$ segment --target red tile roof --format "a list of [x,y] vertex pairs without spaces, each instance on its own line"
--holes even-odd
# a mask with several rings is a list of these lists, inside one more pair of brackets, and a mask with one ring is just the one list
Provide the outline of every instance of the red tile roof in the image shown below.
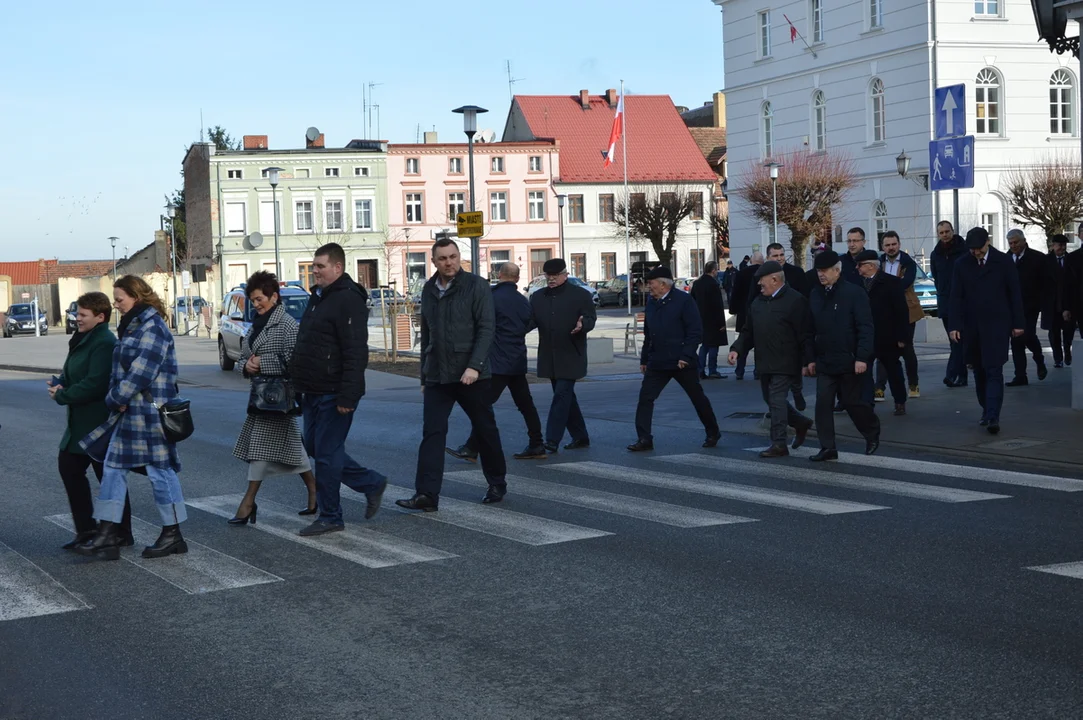
[[50,260],[40,259],[35,261],[7,262],[0,262],[0,276],[10,276],[13,285],[28,285],[49,284],[50,281],[46,279],[49,267],[58,266],[58,261],[54,259]]
[[55,283],[59,277],[76,278],[100,277],[112,272],[113,264],[112,260],[100,260],[98,261],[89,261],[67,262],[61,264],[48,266],[45,270],[45,282],[49,284]]
[[701,152],[718,175],[722,176],[722,161],[726,156],[726,129],[713,127],[689,127],[689,131]]
[[[617,183],[624,181],[623,152],[619,141],[613,164],[604,169],[602,152],[607,149],[615,112],[603,96],[589,96],[589,110],[583,110],[579,96],[515,96],[514,101],[525,118],[534,138],[556,138],[560,144],[560,182]],[[697,146],[668,95],[632,95],[625,97],[629,182],[651,182],[714,181],[716,176]]]

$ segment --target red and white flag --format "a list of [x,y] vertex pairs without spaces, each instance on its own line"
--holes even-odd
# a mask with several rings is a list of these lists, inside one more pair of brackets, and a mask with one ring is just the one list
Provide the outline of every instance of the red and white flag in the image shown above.
[[612,164],[615,152],[616,143],[620,138],[623,131],[623,95],[619,98],[610,136],[608,150],[604,153],[605,157],[603,168],[607,168]]
[[791,44],[795,42],[798,36],[798,32],[796,28],[785,14],[783,16],[789,26],[791,40]]

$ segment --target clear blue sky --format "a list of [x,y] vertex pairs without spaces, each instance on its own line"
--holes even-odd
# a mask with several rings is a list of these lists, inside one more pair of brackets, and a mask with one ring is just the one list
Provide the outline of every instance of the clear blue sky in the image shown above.
[[159,224],[163,195],[181,186],[180,164],[187,145],[198,139],[201,108],[204,126],[221,125],[237,138],[244,134],[269,134],[272,148],[303,147],[305,128],[316,125],[333,147],[364,136],[361,88],[372,80],[383,140],[414,143],[417,129],[439,131],[441,140],[462,141],[461,118],[450,111],[461,104],[478,104],[491,110],[478,124],[501,133],[510,103],[505,61],[511,60],[516,94],[575,94],[583,87],[596,94],[625,80],[628,93],[669,94],[677,105],[699,106],[723,85],[721,12],[710,0],[647,1],[555,0],[547,5],[522,2],[470,4],[429,0],[411,2],[339,1],[288,3],[281,0],[171,3],[63,1],[49,4],[9,3],[4,8],[5,41],[0,46],[0,124],[5,170],[0,179],[0,260],[110,258],[109,235],[119,236],[118,256],[148,244]]

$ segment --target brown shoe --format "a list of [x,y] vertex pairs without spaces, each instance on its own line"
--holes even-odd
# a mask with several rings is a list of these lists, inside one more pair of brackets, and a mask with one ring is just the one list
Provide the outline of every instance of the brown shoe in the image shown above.
[[795,428],[795,436],[791,446],[793,449],[797,449],[801,447],[805,440],[809,431],[814,424],[811,422],[801,427]]
[[784,444],[773,444],[772,446],[760,452],[759,455],[762,458],[771,458],[784,457],[789,455],[788,450]]
[[906,415],[906,409],[905,404],[896,404],[894,410],[894,416],[901,416]]

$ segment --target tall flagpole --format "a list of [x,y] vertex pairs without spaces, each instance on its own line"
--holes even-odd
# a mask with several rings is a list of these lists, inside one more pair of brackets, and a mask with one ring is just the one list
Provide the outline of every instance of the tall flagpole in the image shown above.
[[624,83],[621,79],[620,100],[622,104],[622,116],[621,120],[624,181],[625,203],[626,256],[627,270],[627,294],[628,314],[632,316],[632,297],[633,277],[630,256],[630,233],[629,224],[630,196],[628,190],[627,129],[627,121],[628,107],[624,100]]

